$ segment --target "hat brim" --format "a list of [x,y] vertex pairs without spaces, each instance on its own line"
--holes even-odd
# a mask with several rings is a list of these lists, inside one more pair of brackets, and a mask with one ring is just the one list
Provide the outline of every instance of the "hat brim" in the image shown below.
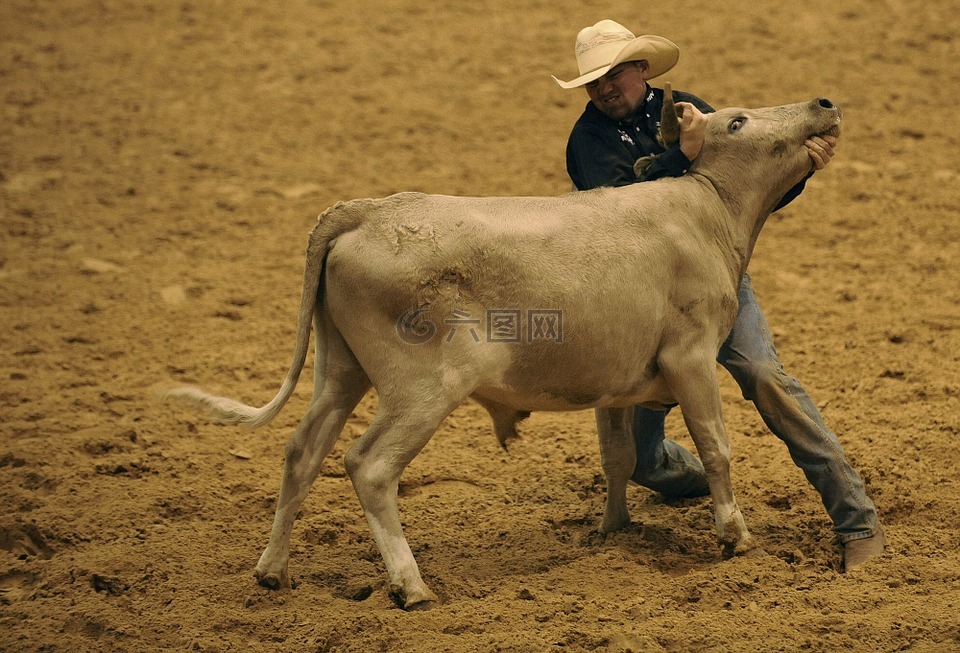
[[648,79],[652,79],[666,73],[675,66],[679,58],[679,47],[671,41],[663,37],[654,35],[642,35],[625,45],[610,64],[588,72],[570,81],[562,81],[555,76],[551,76],[558,85],[565,89],[577,88],[600,78],[615,66],[630,61],[647,60],[649,64],[649,72]]

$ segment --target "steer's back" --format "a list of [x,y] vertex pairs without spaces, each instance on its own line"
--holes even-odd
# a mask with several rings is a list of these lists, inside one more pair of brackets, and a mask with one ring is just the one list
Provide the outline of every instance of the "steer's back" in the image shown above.
[[[525,409],[557,409],[621,403],[617,398],[641,398],[656,375],[656,352],[678,302],[678,273],[716,280],[710,250],[688,251],[696,237],[676,238],[676,231],[690,230],[691,210],[671,206],[674,194],[656,191],[671,184],[647,183],[648,192],[613,188],[548,198],[463,198],[406,193],[379,200],[360,200],[342,205],[340,210],[364,211],[361,227],[337,237],[326,263],[325,309],[375,384],[396,382],[396,370],[404,368],[412,379],[418,370],[449,375],[448,383],[476,388],[476,393],[508,404],[521,403]],[[437,328],[430,338],[415,344],[397,332],[399,318],[412,315],[423,328]],[[700,297],[730,292],[718,286],[698,289]]]

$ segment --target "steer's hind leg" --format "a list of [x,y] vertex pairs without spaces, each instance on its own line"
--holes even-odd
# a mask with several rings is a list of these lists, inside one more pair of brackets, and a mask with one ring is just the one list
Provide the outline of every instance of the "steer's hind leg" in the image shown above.
[[720,542],[726,554],[741,554],[755,547],[755,542],[749,532],[735,499],[730,474],[730,449],[723,421],[721,399],[717,381],[715,359],[709,350],[700,351],[694,347],[682,347],[661,356],[662,368],[670,387],[680,404],[683,417],[705,469],[714,505],[716,525]]
[[[391,595],[405,608],[409,609],[436,599],[421,578],[418,566],[402,530],[397,503],[398,483],[403,470],[430,439],[443,420],[457,403],[430,406],[430,401],[418,402],[411,411],[409,397],[404,398],[402,408],[389,397],[381,395],[378,413],[366,432],[357,440],[348,452],[345,460],[347,471],[352,481],[389,575]],[[419,397],[437,397],[438,393],[412,392]],[[438,405],[444,400],[437,398]]]
[[595,409],[600,444],[601,460],[607,484],[607,493],[604,516],[599,529],[601,533],[607,533],[622,529],[629,525],[630,519],[626,496],[627,485],[636,464],[636,446],[630,426],[633,419],[633,408],[615,408]]
[[289,588],[288,562],[291,533],[296,514],[318,474],[323,460],[329,453],[354,408],[370,386],[368,378],[340,338],[332,333],[325,360],[316,362],[324,368],[324,378],[319,391],[315,391],[313,401],[286,446],[284,471],[270,540],[256,567],[255,575],[260,584],[271,589]]

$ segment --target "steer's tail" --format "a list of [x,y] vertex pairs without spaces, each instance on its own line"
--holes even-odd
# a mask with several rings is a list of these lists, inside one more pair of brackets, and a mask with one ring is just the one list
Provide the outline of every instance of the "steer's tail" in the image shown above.
[[315,226],[309,235],[300,308],[298,317],[297,336],[293,361],[279,391],[270,402],[258,409],[230,398],[214,395],[194,386],[179,387],[166,392],[162,399],[182,400],[200,407],[209,413],[218,421],[229,424],[241,424],[252,429],[267,424],[277,415],[294,392],[308,352],[311,325],[317,300],[320,280],[327,254],[335,238],[359,225],[362,213],[351,209],[345,203],[339,203],[320,215]]

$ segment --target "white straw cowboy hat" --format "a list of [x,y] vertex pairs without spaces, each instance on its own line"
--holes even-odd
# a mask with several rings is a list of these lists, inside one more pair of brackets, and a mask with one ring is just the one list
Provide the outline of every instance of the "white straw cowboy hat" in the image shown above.
[[581,30],[577,36],[575,50],[580,76],[567,82],[551,76],[562,88],[569,89],[578,87],[600,78],[616,65],[629,61],[647,60],[649,64],[649,78],[651,79],[667,72],[677,63],[679,56],[679,47],[666,38],[654,35],[643,35],[638,37],[621,25],[611,20],[601,20],[594,25]]

